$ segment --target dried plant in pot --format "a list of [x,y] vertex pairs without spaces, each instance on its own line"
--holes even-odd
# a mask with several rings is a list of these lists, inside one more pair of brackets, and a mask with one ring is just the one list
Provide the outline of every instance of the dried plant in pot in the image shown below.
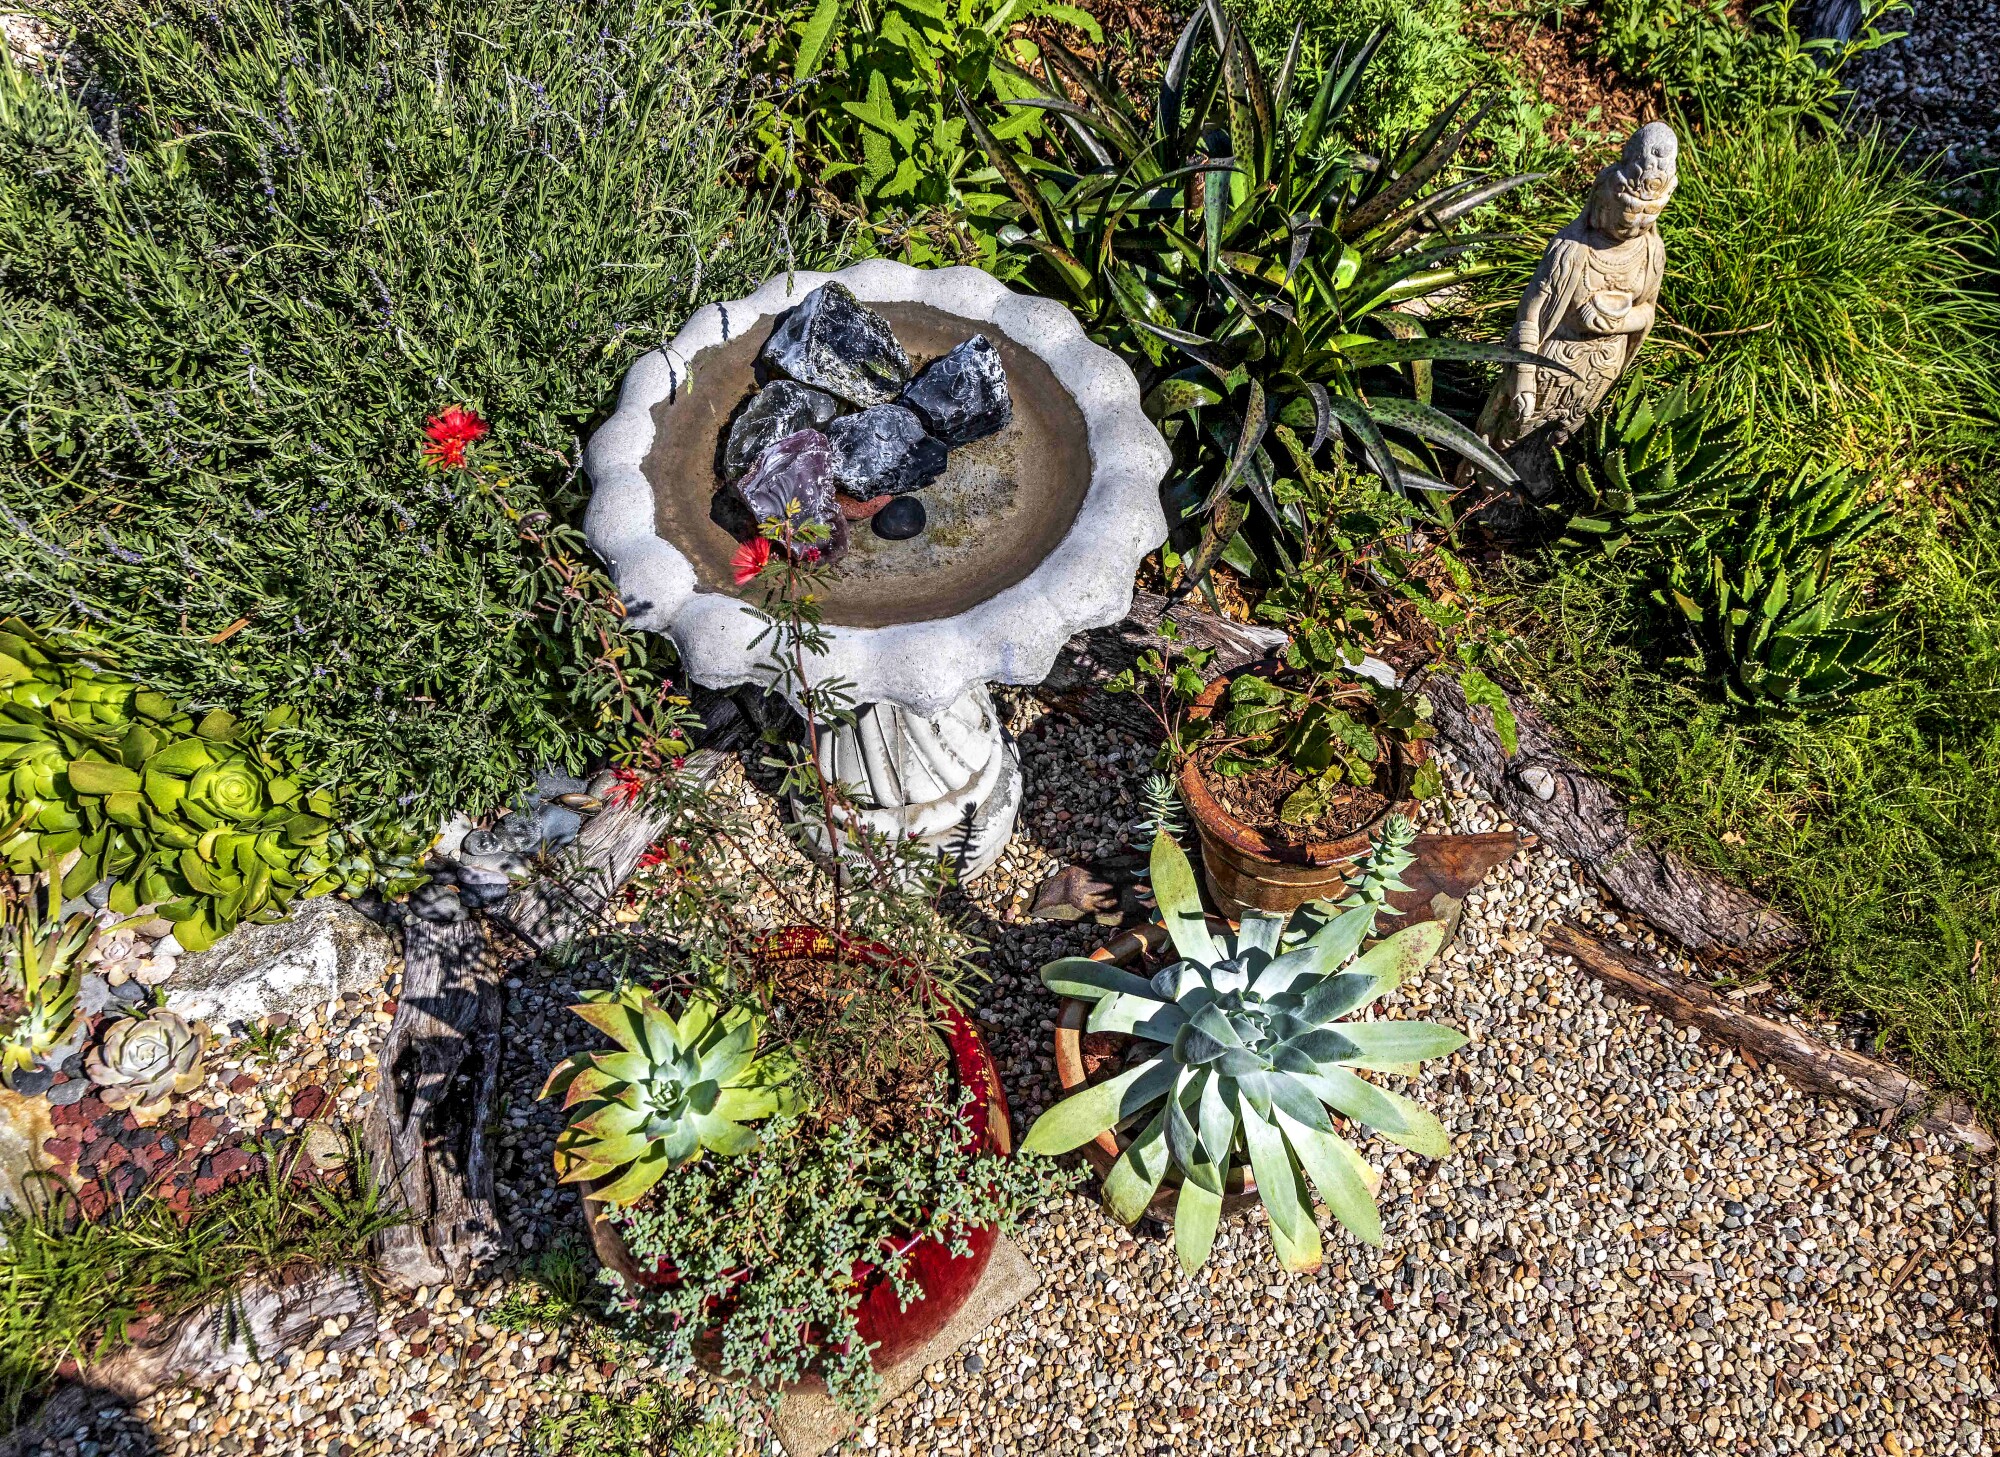
[[[736,796],[680,773],[650,783],[647,808],[665,825],[614,931],[579,951],[582,972],[610,982],[575,1009],[614,1046],[576,1053],[553,1072],[545,1094],[563,1099],[569,1122],[556,1149],[562,1179],[581,1186],[592,1238],[614,1288],[614,1313],[669,1376],[702,1363],[776,1398],[802,1382],[821,1382],[839,1401],[865,1408],[881,1370],[919,1349],[949,1321],[977,1285],[1000,1233],[1071,1178],[1054,1160],[1013,1157],[1007,1109],[991,1057],[967,1016],[970,946],[936,907],[946,869],[920,844],[849,834],[843,877],[824,876],[802,850],[810,826],[791,824],[796,860],[774,853]],[[808,726],[837,712],[803,670],[812,639],[809,561],[773,550],[774,668],[818,709]],[[810,727],[782,776],[797,798],[841,814],[841,787],[822,772]]]
[[[1383,1230],[1374,1199],[1380,1179],[1339,1131],[1343,1120],[1432,1158],[1449,1153],[1449,1139],[1435,1116],[1359,1075],[1362,1070],[1401,1072],[1464,1045],[1463,1035],[1426,1022],[1357,1019],[1357,1015],[1433,959],[1446,933],[1435,920],[1409,926],[1363,948],[1410,858],[1408,822],[1392,819],[1366,861],[1354,892],[1338,907],[1315,906],[1293,918],[1251,911],[1232,929],[1204,914],[1188,858],[1164,830],[1154,840],[1152,874],[1164,937],[1179,957],[1145,975],[1120,963],[1120,943],[1096,957],[1062,959],[1043,968],[1044,984],[1067,999],[1057,1035],[1057,1064],[1068,1096],[1039,1118],[1022,1145],[1029,1152],[1084,1151],[1102,1173],[1104,1202],[1127,1225],[1149,1212],[1173,1219],[1179,1263],[1191,1274],[1207,1260],[1223,1213],[1254,1195],[1266,1207],[1278,1259],[1289,1270],[1317,1269],[1322,1259],[1314,1192],[1357,1238],[1379,1245]],[[1084,1038],[1102,1039],[1091,1061],[1083,1053]]]

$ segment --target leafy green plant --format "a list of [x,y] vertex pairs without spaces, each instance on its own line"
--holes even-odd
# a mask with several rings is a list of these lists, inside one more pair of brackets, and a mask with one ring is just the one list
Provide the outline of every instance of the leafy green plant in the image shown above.
[[[1391,742],[1410,743],[1435,733],[1408,695],[1368,680],[1342,676],[1334,669],[1299,664],[1289,672],[1244,672],[1232,678],[1223,696],[1224,710],[1205,739],[1210,770],[1225,779],[1276,766],[1291,768],[1303,781],[1280,804],[1280,819],[1288,825],[1310,824],[1325,811],[1330,795],[1342,785],[1371,786],[1380,782]],[[1410,790],[1420,799],[1436,792],[1438,785],[1434,769]],[[1287,655],[1304,657],[1294,642]]]
[[294,899],[379,884],[391,895],[420,882],[422,842],[385,815],[346,829],[334,823],[345,796],[334,786],[312,784],[297,713],[273,708],[252,727],[215,708],[196,720],[160,694],[93,663],[81,647],[65,648],[14,619],[0,620],[0,771],[0,841],[0,857],[13,871],[56,870],[62,894],[74,897],[109,877],[109,909],[131,915],[144,905],[171,922],[182,947],[198,952],[241,921],[281,920]]
[[655,1390],[645,1390],[632,1397],[614,1398],[591,1392],[578,1405],[563,1409],[538,1413],[529,1438],[532,1457],[731,1457],[738,1449],[738,1433],[721,1414],[705,1415],[689,1402]]
[[[605,412],[627,368],[708,298],[738,295],[785,266],[822,263],[820,222],[744,189],[748,102],[734,23],[671,0],[245,0],[222,13],[196,0],[81,0],[64,8],[91,69],[88,87],[53,86],[9,61],[0,67],[0,384],[11,411],[0,454],[0,597],[34,622],[99,630],[124,671],[176,701],[227,705],[246,721],[288,704],[316,771],[424,824],[504,803],[536,766],[585,763],[643,732],[627,711],[661,691],[662,652],[623,628],[616,599],[571,527],[584,499],[580,439]],[[454,403],[476,410],[492,427],[463,470],[425,468],[425,420]]]
[[1446,933],[1436,920],[1410,926],[1361,951],[1404,866],[1414,829],[1395,818],[1372,848],[1359,887],[1333,916],[1308,907],[1296,920],[1249,911],[1235,934],[1213,932],[1203,911],[1192,865],[1171,837],[1155,837],[1151,885],[1179,959],[1147,978],[1100,961],[1070,957],[1043,968],[1043,983],[1054,993],[1093,1004],[1085,1029],[1135,1039],[1129,1067],[1058,1102],[1039,1118],[1022,1145],[1026,1152],[1067,1153],[1112,1128],[1127,1128],[1131,1140],[1103,1183],[1106,1207],[1125,1224],[1136,1224],[1171,1171],[1181,1179],[1174,1217],[1177,1254],[1184,1272],[1198,1271],[1212,1250],[1231,1166],[1248,1160],[1282,1266],[1315,1270],[1323,1260],[1308,1179],[1343,1225],[1371,1245],[1383,1239],[1374,1193],[1380,1180],[1335,1128],[1328,1107],[1429,1158],[1448,1155],[1449,1137],[1433,1115],[1360,1077],[1355,1069],[1396,1071],[1462,1047],[1464,1035],[1430,1022],[1345,1021],[1431,962]]
[[244,1034],[244,1039],[252,1056],[269,1065],[275,1066],[298,1035],[299,1029],[296,1023],[258,1022],[248,1027]]
[[0,1074],[11,1086],[14,1075],[41,1066],[53,1051],[71,1042],[78,1032],[77,999],[86,955],[99,930],[94,915],[84,911],[64,918],[59,912],[61,898],[44,875],[36,875],[17,885],[11,877],[0,876],[0,991],[17,995],[23,1008],[0,1033]]
[[1728,700],[1754,716],[1789,715],[1825,710],[1844,697],[1886,681],[1879,670],[1884,613],[1858,611],[1858,590],[1838,567],[1884,518],[1884,508],[1862,509],[1868,479],[1838,467],[1823,474],[1768,480],[1748,521],[1733,520],[1711,533],[1698,552],[1673,558],[1669,583],[1659,596],[1683,616],[1697,651],[1697,666]]
[[757,1052],[765,1019],[745,1007],[722,1008],[709,998],[695,996],[676,1019],[647,991],[629,986],[621,992],[598,993],[571,1010],[615,1041],[618,1052],[578,1052],[553,1068],[540,1096],[561,1096],[568,1117],[555,1154],[561,1182],[591,1182],[593,1196],[610,1205],[629,1205],[644,1196],[664,1174],[709,1152],[728,1157],[755,1148],[758,1134],[746,1124],[793,1110],[795,1065],[784,1051]]
[[1836,108],[1844,92],[1840,77],[1845,65],[1855,57],[1901,38],[1904,32],[1883,32],[1880,22],[1909,7],[1908,0],[1864,0],[1853,37],[1845,41],[1804,39],[1792,25],[1790,0],[1766,0],[1745,20],[1728,0],[1609,0],[1599,8],[1599,28],[1593,49],[1628,78],[1659,83],[1669,98],[1698,106],[1712,125],[1723,126],[1745,117],[1775,116],[1809,118],[1831,128],[1837,126]]
[[875,1263],[905,1301],[918,1293],[907,1277],[908,1254],[917,1239],[939,1239],[962,1254],[970,1232],[994,1223],[1012,1233],[1026,1212],[1072,1183],[1072,1175],[1046,1159],[979,1152],[966,1136],[965,1110],[947,1095],[942,1069],[927,1097],[900,1129],[884,1134],[857,1117],[815,1127],[781,1115],[766,1126],[762,1147],[739,1160],[700,1159],[664,1175],[646,1203],[609,1213],[643,1268],[662,1260],[680,1274],[678,1285],[648,1292],[633,1309],[634,1337],[647,1343],[669,1378],[692,1368],[696,1336],[716,1325],[719,1302],[727,1300],[717,1331],[723,1370],[776,1392],[817,1369],[840,1401],[863,1410],[879,1385],[855,1326],[855,1261]]
[[[1300,82],[1298,35],[1276,74],[1268,77],[1242,33],[1212,0],[1195,11],[1175,48],[1149,115],[1113,92],[1059,44],[1045,46],[1042,94],[1012,104],[1052,112],[1068,127],[1055,162],[1014,153],[967,107],[967,115],[1012,196],[1000,237],[1036,257],[1038,281],[1072,303],[1094,335],[1142,362],[1147,410],[1168,432],[1176,457],[1166,491],[1180,549],[1199,534],[1189,581],[1204,574],[1246,522],[1231,498],[1247,496],[1265,512],[1264,552],[1274,564],[1291,560],[1282,539],[1302,528],[1298,511],[1279,502],[1277,468],[1264,442],[1276,422],[1311,431],[1310,456],[1346,430],[1367,464],[1395,489],[1445,489],[1436,461],[1383,433],[1398,432],[1458,452],[1508,480],[1512,470],[1465,426],[1429,404],[1429,366],[1437,359],[1523,361],[1534,357],[1510,347],[1427,337],[1419,319],[1387,306],[1432,294],[1483,270],[1454,262],[1490,237],[1449,234],[1453,224],[1527,179],[1473,177],[1436,187],[1479,121],[1461,98],[1390,155],[1375,159],[1339,142],[1337,126],[1356,98],[1382,36],[1334,54],[1314,88]],[[1309,100],[1293,126],[1294,91]]]
[[[991,236],[956,226],[949,215],[987,200],[990,181],[953,102],[953,91],[1005,100],[1034,92],[1009,66],[1033,63],[1037,48],[1016,28],[1035,21],[1065,23],[1101,44],[1103,32],[1088,11],[1057,0],[819,0],[808,8],[780,9],[758,62],[786,83],[779,98],[764,101],[758,112],[758,132],[767,171],[833,186],[856,204],[876,238],[917,263],[996,261]],[[1024,111],[1001,126],[1002,138],[1027,144],[1041,133],[1041,117]]]
[[1682,387],[1661,398],[1653,395],[1636,376],[1611,406],[1600,408],[1585,439],[1558,453],[1558,462],[1576,499],[1559,504],[1564,514],[1560,545],[1574,550],[1594,547],[1610,558],[1639,541],[1652,548],[1703,540],[1734,522],[1759,485],[1755,473],[1745,469],[1744,418],[1719,417]]

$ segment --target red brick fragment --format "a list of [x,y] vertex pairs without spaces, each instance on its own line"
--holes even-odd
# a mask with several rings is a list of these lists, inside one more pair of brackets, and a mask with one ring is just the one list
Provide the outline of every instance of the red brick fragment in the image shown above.
[[256,1086],[256,1079],[247,1073],[239,1073],[230,1080],[227,1086],[230,1092],[238,1094],[246,1093]]
[[310,1085],[296,1092],[292,1101],[292,1117],[303,1119],[311,1119],[318,1116],[328,1101],[327,1091],[319,1085]]

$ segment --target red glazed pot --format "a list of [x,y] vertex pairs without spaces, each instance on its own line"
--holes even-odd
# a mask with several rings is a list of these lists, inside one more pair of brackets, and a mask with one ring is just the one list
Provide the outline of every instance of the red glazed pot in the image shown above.
[[[986,1226],[968,1234],[969,1254],[959,1255],[935,1238],[908,1238],[899,1245],[908,1254],[904,1274],[920,1293],[905,1309],[891,1280],[877,1264],[857,1261],[852,1273],[857,1292],[857,1328],[860,1339],[874,1347],[870,1360],[877,1371],[886,1370],[921,1349],[960,1311],[982,1278],[998,1238],[998,1227]],[[945,1034],[959,1085],[973,1095],[968,1114],[968,1147],[1002,1155],[1011,1153],[1011,1126],[1005,1096],[994,1065],[977,1027],[954,1007],[942,1005]],[[585,1212],[592,1242],[600,1261],[634,1286],[668,1287],[678,1279],[670,1268],[643,1269],[634,1258],[619,1229],[603,1217],[605,1206],[586,1195]],[[831,952],[832,944],[822,933],[796,929],[776,934],[766,945],[766,952],[789,957]],[[893,956],[886,948],[870,944],[849,947],[849,954],[872,960]],[[705,1338],[696,1347],[705,1364],[719,1365],[719,1343]]]

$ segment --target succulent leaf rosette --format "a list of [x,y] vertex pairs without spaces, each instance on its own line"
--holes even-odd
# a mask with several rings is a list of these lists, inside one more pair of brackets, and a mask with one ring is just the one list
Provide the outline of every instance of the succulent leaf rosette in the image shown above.
[[[47,890],[38,876],[25,890],[0,883],[0,984],[20,997],[24,1007],[11,1024],[0,1024],[0,1078],[8,1079],[44,1064],[78,1032],[77,1001],[83,967],[99,931],[95,919],[87,914],[42,916],[37,905]],[[52,903],[57,899],[51,891],[46,897]]]
[[592,1196],[610,1205],[629,1205],[642,1198],[666,1172],[689,1163],[706,1150],[728,1157],[756,1147],[759,1136],[746,1122],[796,1110],[795,1067],[788,1052],[757,1053],[765,1018],[747,1007],[724,1008],[698,995],[677,1019],[649,991],[629,986],[622,992],[601,992],[570,1009],[618,1043],[617,1051],[576,1053],[552,1070],[540,1096],[561,1095],[570,1119],[557,1141],[556,1162],[560,1181],[593,1183]]
[[202,1082],[201,1060],[205,1040],[202,1033],[174,1012],[157,1009],[141,1015],[113,1022],[85,1060],[85,1070],[107,1108],[146,1112],[157,1108],[174,1095],[191,1091]]
[[0,620],[0,864],[20,874],[62,865],[61,892],[72,897],[109,878],[109,909],[126,916],[147,905],[173,924],[181,946],[197,952],[241,922],[281,920],[296,899],[340,889],[354,895],[374,884],[393,895],[420,883],[423,845],[388,816],[336,830],[337,792],[310,782],[293,709],[279,707],[246,724],[220,708],[193,718],[161,695],[99,668],[14,619]]
[[1371,1245],[1383,1239],[1374,1197],[1380,1178],[1337,1130],[1328,1109],[1430,1158],[1449,1153],[1448,1135],[1433,1114],[1359,1076],[1363,1070],[1396,1071],[1458,1049],[1467,1039],[1455,1030],[1422,1021],[1345,1021],[1432,961],[1447,932],[1437,921],[1410,926],[1360,950],[1407,863],[1410,825],[1396,816],[1371,852],[1351,896],[1330,916],[1308,906],[1293,929],[1284,917],[1249,913],[1234,936],[1210,930],[1187,856],[1168,835],[1155,837],[1151,881],[1161,917],[1181,958],[1147,978],[1097,960],[1069,958],[1045,966],[1042,980],[1055,994],[1093,1002],[1086,1030],[1135,1038],[1132,1063],[1115,1076],[1081,1090],[1042,1114],[1022,1144],[1026,1151],[1053,1154],[1074,1150],[1111,1128],[1127,1129],[1131,1141],[1103,1183],[1106,1206],[1128,1226],[1144,1213],[1170,1171],[1181,1179],[1174,1220],[1179,1263],[1191,1274],[1205,1262],[1214,1242],[1232,1162],[1248,1159],[1281,1263],[1290,1270],[1315,1270],[1323,1258],[1308,1180],[1346,1228]]

